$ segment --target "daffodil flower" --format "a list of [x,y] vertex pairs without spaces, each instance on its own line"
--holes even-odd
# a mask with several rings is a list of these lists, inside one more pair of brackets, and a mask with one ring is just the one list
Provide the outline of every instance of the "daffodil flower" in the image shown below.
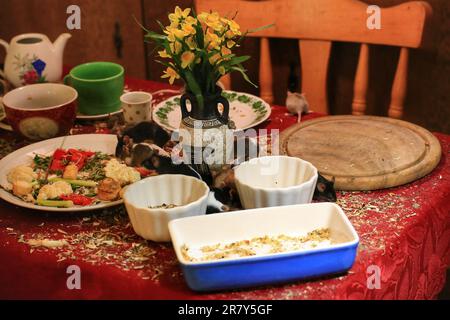
[[231,49],[234,45],[235,47],[236,42],[232,40],[228,40],[226,44],[228,48],[229,48]]
[[217,53],[215,54],[209,58],[209,61],[211,65],[213,65],[220,60],[221,57],[219,53]]
[[181,65],[183,69],[184,69],[190,65],[195,59],[195,54],[189,51],[185,51],[181,56]]
[[190,50],[195,50],[197,47],[197,45],[193,37],[188,37],[190,38],[186,38],[185,41],[188,46]]
[[171,58],[171,56],[165,51],[167,50],[161,50],[163,51],[158,51],[159,56],[162,58]]
[[210,13],[202,12],[198,17],[199,21],[215,31],[220,31],[223,29],[223,25],[220,20],[220,16],[219,16],[218,12],[214,12]]
[[241,35],[240,28],[239,24],[238,24],[233,20],[228,20],[228,25],[231,31],[236,35]]
[[186,36],[195,35],[196,33],[196,29],[190,24],[184,24],[182,27],[182,31],[184,32],[184,36]]
[[168,40],[171,42],[175,42],[177,39],[182,40],[184,39],[185,35],[184,31],[183,30],[171,27],[167,27],[164,31],[168,36]]
[[176,6],[175,11],[174,13],[169,14],[169,20],[173,23],[178,23],[184,21],[189,15],[191,11],[191,9],[189,8],[183,10],[178,6]]
[[185,18],[184,23],[186,24],[193,25],[197,24],[197,19],[193,18],[195,17],[189,16]]
[[[171,85],[177,79],[184,78],[187,86],[194,85],[190,78],[193,74],[197,78],[206,79],[190,89],[198,91],[202,94],[211,88],[221,76],[235,70],[241,71],[246,79],[245,72],[234,66],[241,60],[232,55],[232,48],[238,47],[237,37],[242,35],[239,24],[232,19],[220,16],[218,12],[202,12],[194,17],[190,8],[182,9],[177,5],[174,12],[169,15],[170,22],[161,33],[149,32],[148,37],[155,41],[159,49],[158,53],[159,57],[171,59],[169,63],[158,61],[167,66],[161,78],[167,78]],[[204,63],[209,63],[210,66],[205,67]]]
[[[231,50],[224,46],[221,49],[221,53],[223,57],[231,54],[232,53]],[[227,60],[229,60],[229,58],[224,59]]]
[[164,72],[164,74],[160,77],[163,78],[169,78],[169,83],[172,85],[175,79],[179,79],[180,77],[178,73],[171,67],[168,67]]
[[208,49],[210,50],[214,49],[218,49],[220,42],[221,42],[219,36],[209,30],[208,30],[206,34],[206,35],[205,39],[208,44]]
[[170,43],[169,46],[172,53],[176,55],[177,54],[181,52],[182,48],[182,44],[180,42],[176,41],[177,42]]

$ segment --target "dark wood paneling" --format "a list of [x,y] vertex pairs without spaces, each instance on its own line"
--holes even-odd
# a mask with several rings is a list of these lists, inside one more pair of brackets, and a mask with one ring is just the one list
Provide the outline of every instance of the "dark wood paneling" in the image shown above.
[[[143,32],[134,19],[133,14],[139,21],[142,17],[141,0],[107,0],[17,0],[11,1],[1,0],[0,11],[0,38],[9,41],[15,35],[27,32],[38,32],[46,34],[52,42],[60,33],[69,32],[73,36],[68,42],[65,52],[64,63],[73,66],[84,62],[100,60],[117,62],[124,66],[128,75],[145,78],[145,60],[143,38]],[[81,8],[81,30],[68,30],[66,26],[66,20],[68,16],[66,12],[67,7],[72,4],[77,5]],[[123,58],[117,58],[114,42],[115,22],[120,24],[123,43]],[[4,51],[0,49],[0,61],[4,61]]]

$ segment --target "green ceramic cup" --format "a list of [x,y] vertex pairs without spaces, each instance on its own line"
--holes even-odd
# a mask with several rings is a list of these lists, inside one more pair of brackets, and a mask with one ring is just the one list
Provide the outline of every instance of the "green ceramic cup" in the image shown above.
[[75,66],[64,79],[64,83],[71,86],[77,90],[78,94],[78,112],[84,115],[96,115],[112,113],[119,110],[121,106],[120,96],[122,95],[124,87],[124,69],[121,65],[109,62],[92,62]]

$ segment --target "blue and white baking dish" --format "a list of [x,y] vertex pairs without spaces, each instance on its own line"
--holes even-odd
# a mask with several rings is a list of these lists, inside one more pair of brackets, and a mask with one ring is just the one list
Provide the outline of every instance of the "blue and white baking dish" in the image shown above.
[[[173,245],[188,285],[192,289],[196,291],[214,291],[288,282],[330,274],[335,274],[344,272],[351,268],[355,259],[359,242],[359,237],[348,219],[340,207],[333,203],[318,203],[256,209],[172,220],[169,224],[169,229]],[[270,236],[306,234],[319,228],[329,228],[332,242],[339,242],[324,247],[280,253],[260,255],[202,262],[192,262],[182,256],[182,246],[195,247],[218,244],[225,244],[243,240],[248,240],[266,235]]]

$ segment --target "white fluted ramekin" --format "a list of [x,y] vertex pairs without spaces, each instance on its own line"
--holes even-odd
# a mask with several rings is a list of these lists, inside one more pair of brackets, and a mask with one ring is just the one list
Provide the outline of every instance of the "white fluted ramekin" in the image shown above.
[[[170,236],[168,228],[168,222],[174,219],[206,214],[206,212],[209,189],[206,183],[193,177],[182,175],[173,175],[167,174],[147,178],[137,182],[127,187],[123,194],[124,202],[132,225],[135,232],[145,239],[160,242],[165,242],[170,241]],[[170,209],[156,208],[149,208],[164,205],[174,204],[178,206]]]
[[311,203],[317,181],[318,175],[317,169],[310,163],[299,158],[284,156],[269,156],[265,157],[255,158],[243,163],[235,168],[235,181],[242,205],[246,209]]

